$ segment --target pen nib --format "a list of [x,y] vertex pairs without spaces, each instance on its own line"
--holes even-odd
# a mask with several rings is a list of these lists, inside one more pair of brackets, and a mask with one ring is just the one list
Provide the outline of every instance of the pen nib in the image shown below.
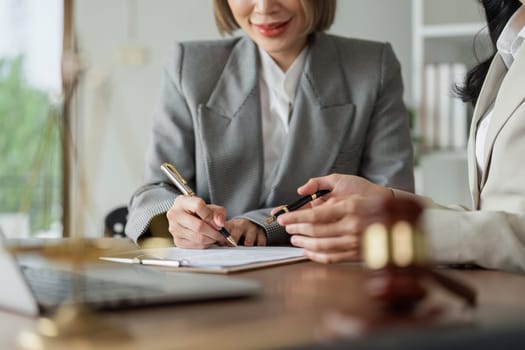
[[228,238],[227,236],[227,241],[231,244],[233,245],[231,246],[237,247],[237,244],[234,239],[230,236]]

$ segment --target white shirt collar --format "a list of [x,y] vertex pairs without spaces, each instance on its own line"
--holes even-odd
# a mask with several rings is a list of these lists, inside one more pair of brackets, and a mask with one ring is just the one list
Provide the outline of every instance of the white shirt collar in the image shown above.
[[259,52],[261,59],[261,76],[265,81],[267,85],[272,91],[274,93],[286,99],[288,103],[293,104],[299,79],[303,71],[307,54],[307,47],[304,48],[289,68],[285,74],[275,61],[271,58],[269,54],[259,47]]
[[258,68],[259,72],[262,126],[264,155],[264,177],[261,204],[265,201],[271,190],[282,154],[287,142],[287,138],[289,127],[289,122],[295,98],[297,88],[305,63],[308,49],[304,48],[285,74],[271,57],[263,50],[259,47],[260,64]]
[[512,16],[506,25],[497,41],[497,49],[508,69],[513,62],[525,38],[525,6],[521,6]]

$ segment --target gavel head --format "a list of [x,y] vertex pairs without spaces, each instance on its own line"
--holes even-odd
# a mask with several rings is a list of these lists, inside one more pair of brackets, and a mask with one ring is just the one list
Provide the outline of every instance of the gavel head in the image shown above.
[[418,221],[423,208],[416,200],[401,198],[397,199],[391,198],[370,198],[372,207],[369,224],[363,234],[362,254],[365,264],[372,272],[367,286],[369,295],[390,310],[403,312],[412,310],[415,305],[425,297],[426,292],[421,284],[422,274],[425,264],[424,236],[419,228]]

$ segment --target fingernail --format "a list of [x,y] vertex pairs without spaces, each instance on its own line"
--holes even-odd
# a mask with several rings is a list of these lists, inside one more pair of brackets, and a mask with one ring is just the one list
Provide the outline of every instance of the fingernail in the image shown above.
[[287,222],[287,221],[289,214],[285,214],[287,213],[280,215],[277,219],[278,223],[282,226],[286,226]]
[[285,228],[288,233],[298,233],[296,232],[297,230],[297,225],[293,224],[289,224],[291,225],[286,225]]

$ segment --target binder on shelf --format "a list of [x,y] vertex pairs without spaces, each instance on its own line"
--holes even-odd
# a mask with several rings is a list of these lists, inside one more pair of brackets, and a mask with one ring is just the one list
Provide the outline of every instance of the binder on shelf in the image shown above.
[[438,127],[436,144],[438,148],[443,149],[449,148],[451,144],[451,117],[450,113],[451,107],[451,93],[452,85],[450,64],[439,64],[437,68],[438,90],[438,112],[437,121]]
[[436,138],[435,131],[437,127],[436,118],[437,113],[436,111],[437,101],[436,103],[437,93],[436,87],[437,83],[436,74],[436,69],[435,65],[429,64],[424,67],[423,86],[423,97],[420,122],[421,127],[420,134],[423,140],[424,149],[432,149],[436,146],[435,143]]
[[421,106],[420,108],[421,114],[419,120],[420,127],[419,131],[423,141],[424,149],[429,150],[443,150],[462,149],[466,148],[467,138],[468,106],[452,93],[455,85],[461,85],[466,74],[467,70],[466,65],[459,63],[441,63],[439,64],[425,64],[423,72],[423,86]]
[[[452,112],[451,110],[453,135],[452,140],[452,147],[455,149],[464,149],[467,144],[468,133],[467,129],[468,119],[468,106],[458,97],[452,99]],[[452,65],[452,82],[458,86],[462,86],[465,77],[467,73],[467,67],[463,64],[457,63]]]

